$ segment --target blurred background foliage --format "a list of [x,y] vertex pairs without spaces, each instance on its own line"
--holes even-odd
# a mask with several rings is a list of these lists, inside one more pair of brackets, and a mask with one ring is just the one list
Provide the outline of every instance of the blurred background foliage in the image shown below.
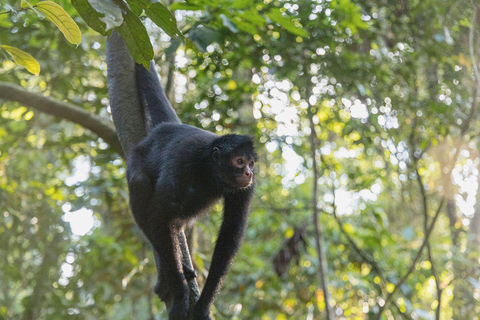
[[[451,319],[480,319],[480,241],[478,105],[480,48],[478,2],[462,0],[388,0],[246,1],[197,0],[170,6],[187,41],[172,39],[144,18],[159,69],[169,97],[183,122],[219,133],[239,132],[255,137],[260,157],[256,173],[258,184],[245,242],[216,301],[214,314],[217,319],[322,319],[325,313],[325,292],[321,289],[313,217],[312,195],[314,170],[319,174],[317,203],[328,268],[322,270],[328,281],[329,302],[337,319]],[[150,250],[129,214],[124,161],[100,137],[80,126],[7,100],[0,101],[0,319],[166,319],[164,306],[152,293],[156,275]],[[0,14],[0,45],[14,46],[32,54],[42,67],[38,77],[15,65],[4,52],[0,61],[0,97],[3,83],[19,84],[29,91],[72,103],[110,122],[106,77],[105,37],[88,28],[68,0],[58,1],[79,25],[84,38],[78,48],[68,42],[52,24],[30,12]],[[201,285],[206,274],[222,207],[218,205],[193,228],[186,227]],[[0,13],[19,7],[19,1],[5,0],[0,3]],[[315,132],[317,168],[313,168],[311,134]]]

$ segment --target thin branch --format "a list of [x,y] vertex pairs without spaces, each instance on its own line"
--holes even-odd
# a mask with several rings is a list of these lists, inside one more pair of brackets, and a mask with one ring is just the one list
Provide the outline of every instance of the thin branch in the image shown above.
[[472,86],[472,103],[470,108],[469,113],[462,125],[460,133],[460,137],[463,138],[468,129],[469,129],[471,121],[476,117],[476,112],[477,96],[478,86]]
[[428,242],[441,211],[441,209],[445,200],[445,196],[443,196],[428,230],[426,234],[423,242],[418,251],[407,272],[406,273],[395,286],[394,290],[388,296],[380,310],[376,315],[374,319],[376,320],[380,320],[382,315],[384,311],[389,305],[392,301],[402,285],[403,285],[413,271],[422,253]]
[[120,155],[124,155],[114,127],[109,123],[97,116],[89,112],[78,106],[49,97],[45,96],[41,94],[29,91],[20,86],[10,83],[0,81],[0,99],[18,102],[25,106],[33,108],[45,113],[74,122],[90,130],[101,138],[106,142]]
[[174,92],[175,72],[174,74],[175,68],[174,64],[175,62],[175,54],[173,54],[167,61],[168,69],[167,80],[165,88],[165,92],[167,96],[170,101],[174,101]]
[[477,86],[480,87],[480,71],[476,61],[476,59],[474,47],[474,36],[475,30],[474,26],[476,25],[477,15],[477,10],[478,8],[473,1],[471,1],[472,7],[473,5],[473,10],[471,23],[469,35],[469,49],[472,63],[475,76],[477,82]]
[[19,10],[11,9],[7,11],[1,12],[0,11],[0,15],[7,14],[23,12],[29,10],[34,10],[32,9],[38,6],[36,5],[34,5],[29,7],[18,9]]
[[[426,242],[428,259],[430,262],[433,276],[435,281],[437,296],[438,305],[435,311],[435,315],[436,315],[435,319],[438,320],[440,319],[441,304],[442,290],[440,284],[439,278],[436,269],[430,244],[430,240]],[[426,193],[424,188],[422,179],[419,173],[418,169],[416,169],[417,182],[418,182],[422,199],[423,206],[424,224],[424,232],[426,233],[428,230],[428,202]]]

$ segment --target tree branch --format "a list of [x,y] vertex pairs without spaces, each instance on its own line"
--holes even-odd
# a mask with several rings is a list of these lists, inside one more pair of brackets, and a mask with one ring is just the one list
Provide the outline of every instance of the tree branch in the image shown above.
[[17,102],[23,105],[51,115],[71,121],[80,125],[90,130],[106,142],[118,153],[122,156],[124,155],[115,130],[113,126],[99,117],[89,112],[78,106],[65,102],[37,93],[29,91],[18,85],[0,81],[0,99]]
[[475,80],[477,83],[477,87],[479,87],[480,89],[480,71],[478,65],[476,61],[476,57],[474,47],[474,39],[475,27],[477,20],[477,12],[478,8],[473,1],[471,1],[472,7],[473,5],[473,10],[471,23],[469,35],[469,47],[470,55],[472,63],[475,76]]

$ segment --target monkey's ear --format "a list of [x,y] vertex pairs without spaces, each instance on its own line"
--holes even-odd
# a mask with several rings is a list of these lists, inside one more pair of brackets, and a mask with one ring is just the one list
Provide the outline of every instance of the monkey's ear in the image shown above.
[[212,152],[213,158],[215,162],[219,162],[220,160],[220,151],[218,147],[214,147]]

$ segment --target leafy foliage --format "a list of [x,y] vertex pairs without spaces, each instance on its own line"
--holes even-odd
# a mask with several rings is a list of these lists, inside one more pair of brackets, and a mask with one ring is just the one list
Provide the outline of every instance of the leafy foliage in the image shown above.
[[[478,63],[478,20],[471,22],[477,7],[453,1],[276,1],[198,0],[171,4],[170,9],[177,21],[167,36],[154,27],[147,12],[151,1],[128,1],[128,10],[118,11],[116,2],[104,2],[74,0],[79,17],[68,1],[57,1],[81,28],[83,42],[75,49],[50,22],[25,12],[0,15],[0,43],[27,51],[37,59],[43,71],[37,78],[3,59],[0,69],[2,79],[77,105],[106,120],[110,118],[106,89],[103,36],[115,27],[126,28],[141,60],[149,60],[156,52],[164,81],[172,67],[174,89],[168,92],[182,121],[217,133],[240,132],[254,136],[261,157],[257,170],[257,193],[245,241],[215,305],[216,319],[277,319],[322,318],[326,302],[318,280],[318,259],[315,246],[311,199],[313,183],[319,186],[320,225],[325,239],[331,300],[338,318],[355,319],[374,318],[391,293],[398,289],[382,318],[455,319],[478,319],[480,270],[478,266],[480,215],[478,211],[478,80],[473,63]],[[0,318],[165,319],[164,308],[151,291],[156,277],[152,254],[129,215],[123,162],[101,139],[79,126],[28,109],[16,103],[0,101],[0,244]],[[219,207],[212,208],[213,214],[202,218],[194,236],[190,236],[200,284],[206,275],[216,230],[220,224]],[[309,113],[318,136],[319,180],[313,181]],[[402,284],[438,209],[440,213],[425,249]],[[80,235],[72,218],[77,216],[93,223],[86,235]],[[278,277],[274,258],[281,256],[283,274]],[[9,11],[14,2],[1,3],[0,12]],[[186,36],[183,42],[176,29]]]

